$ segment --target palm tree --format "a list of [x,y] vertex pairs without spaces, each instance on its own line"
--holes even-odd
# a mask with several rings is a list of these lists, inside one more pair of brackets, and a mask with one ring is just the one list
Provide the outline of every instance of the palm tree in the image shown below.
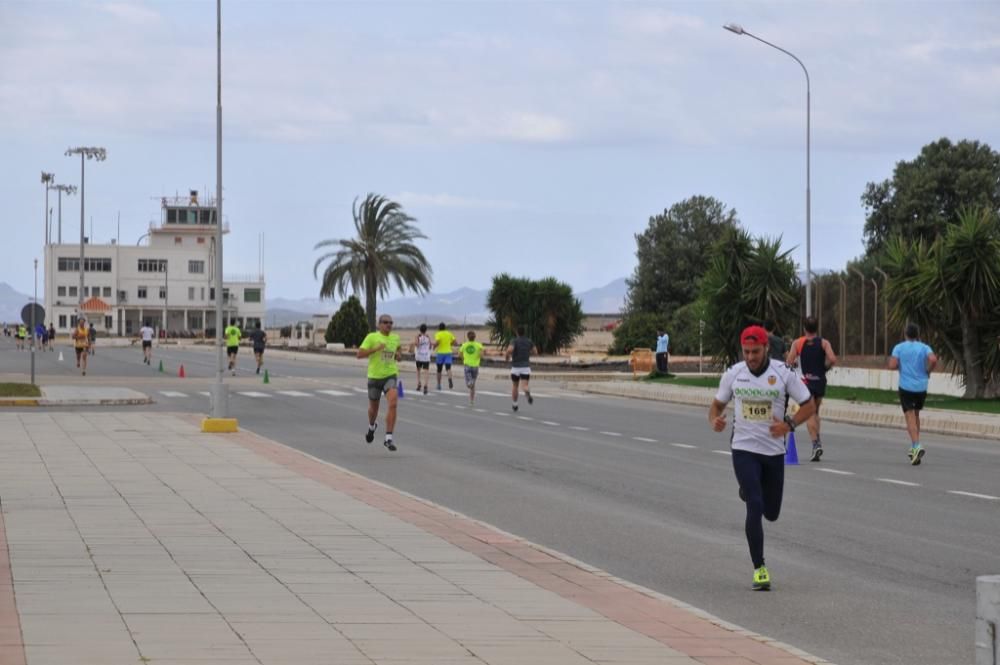
[[392,282],[402,291],[410,290],[419,295],[430,291],[432,271],[426,258],[413,241],[427,237],[411,224],[417,220],[407,215],[399,204],[383,196],[369,193],[359,206],[356,198],[352,206],[353,219],[356,232],[355,238],[325,240],[316,244],[314,249],[332,246],[339,248],[318,258],[314,266],[314,276],[318,276],[320,265],[329,261],[323,272],[319,297],[347,296],[348,288],[355,293],[364,292],[367,321],[370,330],[375,330],[377,296],[386,297]]

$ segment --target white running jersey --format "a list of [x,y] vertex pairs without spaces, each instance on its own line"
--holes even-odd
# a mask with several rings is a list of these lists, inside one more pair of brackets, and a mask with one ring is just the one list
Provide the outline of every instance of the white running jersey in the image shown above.
[[154,332],[153,328],[147,326],[143,326],[140,330],[140,334],[143,341],[153,341]]
[[417,337],[415,352],[415,360],[419,362],[429,362],[431,358],[431,339],[426,335],[422,334]]
[[785,454],[784,437],[773,437],[770,432],[770,427],[774,420],[783,420],[785,415],[786,395],[801,405],[811,399],[810,391],[797,375],[782,362],[770,362],[760,376],[755,376],[743,361],[734,365],[723,375],[715,399],[725,405],[735,397],[734,423],[731,448],[768,455]]

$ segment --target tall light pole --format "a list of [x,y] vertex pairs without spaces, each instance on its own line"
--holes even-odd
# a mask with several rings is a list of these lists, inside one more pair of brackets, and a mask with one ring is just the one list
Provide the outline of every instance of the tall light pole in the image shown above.
[[806,217],[806,316],[812,315],[811,273],[811,191],[810,187],[811,171],[811,159],[810,155],[811,129],[810,109],[811,103],[810,79],[808,71],[803,63],[799,58],[789,51],[763,39],[747,31],[741,26],[737,24],[730,23],[723,26],[726,30],[738,35],[746,35],[791,57],[801,66],[806,78]]
[[53,188],[52,184],[54,180],[54,174],[42,171],[41,174],[41,182],[45,187],[45,200],[44,223],[44,245],[46,246],[50,243],[49,220],[49,211],[48,196],[49,190]]
[[216,111],[217,129],[216,135],[217,177],[215,267],[216,296],[215,301],[216,322],[215,333],[217,352],[217,363],[216,380],[212,392],[212,417],[218,419],[227,418],[228,402],[227,387],[223,380],[224,366],[223,330],[222,326],[223,314],[223,258],[222,207],[223,199],[222,172],[222,152],[221,55],[221,0],[217,0],[217,107]]
[[106,161],[106,149],[102,147],[78,147],[67,149],[65,156],[79,154],[81,159],[80,211],[80,251],[78,307],[77,317],[82,316],[82,308],[84,301],[84,262],[85,202],[85,159],[94,159],[98,161]]
[[888,294],[887,290],[888,276],[884,271],[877,267],[873,269],[883,277],[883,316],[884,326],[883,335],[884,339],[883,350],[883,355],[888,357]]
[[58,218],[57,239],[57,244],[62,244],[61,233],[61,202],[62,194],[65,193],[69,195],[75,194],[77,190],[76,186],[59,184],[51,186],[51,189],[58,191]]

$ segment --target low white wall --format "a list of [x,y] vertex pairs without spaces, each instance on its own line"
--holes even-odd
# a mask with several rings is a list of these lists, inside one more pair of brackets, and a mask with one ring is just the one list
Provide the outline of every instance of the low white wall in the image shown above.
[[[884,369],[876,369],[835,367],[827,373],[828,385],[838,386],[894,390],[898,390],[898,371],[891,371]],[[934,394],[960,396],[964,394],[964,387],[959,378],[946,373],[933,373],[930,378],[928,392]]]

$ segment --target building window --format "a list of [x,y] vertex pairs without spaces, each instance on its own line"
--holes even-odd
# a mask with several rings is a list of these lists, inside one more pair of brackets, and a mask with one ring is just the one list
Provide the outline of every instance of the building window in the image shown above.
[[202,327],[202,318],[200,314],[194,313],[189,313],[189,329],[194,330],[200,330]]
[[192,274],[204,274],[205,270],[205,260],[189,260],[188,271]]
[[111,316],[105,316],[105,329],[109,330],[111,329],[113,324],[113,320]]
[[210,287],[210,291],[209,300],[211,301],[215,301],[216,296],[215,295],[215,287]]
[[245,288],[244,291],[244,302],[249,303],[261,303],[261,288]]
[[66,315],[59,315],[58,320],[58,325],[60,329],[65,329],[66,327]]
[[137,299],[147,299],[147,286],[138,286],[137,289]]
[[77,297],[78,295],[78,287],[74,286],[70,286],[68,289],[68,293],[69,297]]
[[70,327],[74,329],[77,325],[77,316],[78,315],[74,314],[70,316]]
[[164,286],[160,286],[159,289],[159,298],[165,300],[167,297],[167,288]]
[[183,241],[182,237],[178,236],[177,235],[174,239],[175,246],[176,245],[182,244]]
[[189,301],[194,301],[195,299],[195,286],[194,288],[193,286],[188,288],[188,295]]
[[167,260],[163,259],[137,259],[137,270],[140,272],[166,272],[167,268]]
[[215,220],[216,214],[216,209],[201,209],[199,212],[199,223],[204,225],[205,224],[213,224]]
[[57,287],[57,296],[61,297],[65,297],[66,295],[66,287],[64,286],[61,286]]
[[60,257],[58,260],[58,271],[73,272],[79,272],[79,258],[74,258]]
[[198,237],[197,240],[197,244],[205,244],[206,241],[204,237]]
[[103,297],[107,297],[110,298],[112,294],[112,290],[111,287],[107,286],[103,288],[103,294],[102,292]]
[[84,268],[86,272],[111,272],[112,263],[110,258],[84,258]]

